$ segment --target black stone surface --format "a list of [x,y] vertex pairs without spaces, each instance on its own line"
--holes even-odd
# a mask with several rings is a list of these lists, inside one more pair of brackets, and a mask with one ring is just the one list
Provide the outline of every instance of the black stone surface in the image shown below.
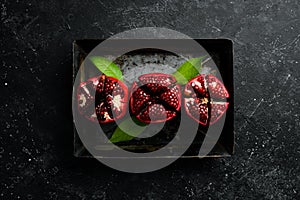
[[[143,0],[128,2],[106,1],[25,1],[11,1],[5,0],[0,3],[1,15],[1,105],[0,163],[1,167],[0,199],[234,199],[299,199],[300,188],[300,125],[299,114],[300,88],[299,83],[300,41],[300,4],[298,0],[274,1],[180,1],[149,1]],[[114,171],[91,159],[77,159],[72,156],[71,69],[71,44],[74,39],[89,38],[106,38],[121,31],[144,26],[155,26],[171,28],[196,38],[229,38],[234,41],[235,113],[236,153],[232,158],[192,160],[179,160],[168,167],[156,172],[144,174],[128,174]]]

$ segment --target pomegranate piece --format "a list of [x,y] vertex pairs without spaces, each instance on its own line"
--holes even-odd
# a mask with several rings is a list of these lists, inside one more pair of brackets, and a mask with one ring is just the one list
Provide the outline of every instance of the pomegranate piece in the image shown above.
[[85,82],[81,83],[77,91],[78,103],[78,109],[81,114],[91,121],[95,122],[104,123],[112,122],[119,119],[125,115],[128,99],[128,89],[126,85],[122,82],[114,78],[103,75],[96,78],[92,78]]
[[175,117],[180,109],[181,103],[181,97],[180,86],[176,83],[176,79],[171,75],[158,73],[149,74],[143,75],[138,78],[139,82],[134,82],[131,89],[130,108],[131,113],[138,119],[142,122],[147,123],[157,123],[167,121]]
[[185,108],[189,116],[193,119],[199,123],[203,125],[206,125],[208,120],[208,98],[195,98],[191,97],[193,98],[185,98],[184,101],[185,104]]
[[210,119],[210,124],[213,124],[219,120],[221,116],[225,113],[228,107],[229,102],[222,102],[229,97],[228,92],[225,87],[219,79],[212,75],[199,75],[188,82],[185,87],[184,94],[185,94],[184,101],[186,111],[189,116],[200,124],[206,126]]
[[99,121],[97,119],[97,117],[95,111],[95,103],[94,105],[95,98],[95,94],[96,88],[99,82],[98,78],[96,77],[88,79],[86,82],[84,82],[80,83],[79,87],[77,89],[77,101],[78,109],[79,113],[89,120],[95,122]]
[[213,124],[218,121],[221,117],[226,111],[228,107],[229,103],[227,102],[212,102],[211,105],[211,113],[210,124]]
[[185,95],[190,96],[194,97],[192,98],[200,97],[204,97],[208,98],[209,95],[207,91],[207,84],[205,79],[205,75],[200,75],[190,81],[189,82],[186,86],[185,91]]
[[122,82],[114,78],[103,75],[99,78],[99,82],[96,89],[96,100],[95,98],[96,113],[99,123],[106,123],[114,121],[123,117],[126,113],[127,104],[128,100],[128,89],[126,85]]
[[212,75],[207,75],[206,77],[208,88],[211,98],[228,98],[229,96],[228,92],[222,82],[214,76]]

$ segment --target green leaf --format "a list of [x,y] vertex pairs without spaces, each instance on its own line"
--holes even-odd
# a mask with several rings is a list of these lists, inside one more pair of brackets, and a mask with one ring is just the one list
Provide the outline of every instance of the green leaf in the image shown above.
[[[145,130],[147,126],[148,125],[139,121],[135,118],[129,118],[120,123],[119,125],[115,130],[111,138],[110,139],[111,142],[115,143],[123,141],[128,141],[132,139],[137,136]],[[132,135],[126,134],[130,132],[130,133]]]
[[123,77],[122,72],[118,66],[108,59],[103,57],[97,56],[94,56],[90,57],[91,62],[104,74],[111,77],[115,78],[119,80],[123,80]]
[[201,56],[203,57],[193,58],[192,58],[183,63],[177,70],[177,71],[173,73],[174,76],[179,84],[185,84],[190,80],[196,76],[198,75],[202,68],[202,63],[203,59],[207,56]]

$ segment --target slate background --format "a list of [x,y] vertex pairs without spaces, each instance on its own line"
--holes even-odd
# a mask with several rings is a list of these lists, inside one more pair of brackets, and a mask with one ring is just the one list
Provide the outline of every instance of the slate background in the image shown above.
[[[299,83],[300,41],[300,4],[297,0],[273,1],[200,1],[149,1],[143,0],[127,2],[107,1],[52,1],[2,1],[0,5],[1,13],[1,82],[0,109],[1,113],[0,158],[1,171],[0,199],[189,199],[295,199],[300,196],[300,137],[299,104],[300,88]],[[71,44],[74,39],[89,38],[106,38],[121,31],[144,26],[155,26],[171,28],[197,38],[231,38],[234,42],[235,51],[234,62],[235,90],[235,117],[236,153],[232,158],[192,160],[180,160],[168,167],[156,172],[144,174],[128,174],[112,170],[92,159],[75,159],[72,155],[71,73]]]

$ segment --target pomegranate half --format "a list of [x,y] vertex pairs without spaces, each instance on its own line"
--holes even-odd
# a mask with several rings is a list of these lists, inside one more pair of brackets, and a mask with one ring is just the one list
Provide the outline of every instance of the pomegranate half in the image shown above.
[[128,89],[126,85],[121,81],[114,78],[103,75],[99,77],[94,77],[89,79],[85,82],[82,82],[78,88],[77,92],[78,108],[79,112],[89,120],[95,122],[103,123],[107,123],[112,122],[123,117],[126,113],[128,98]]
[[181,103],[181,95],[180,86],[176,83],[176,79],[172,75],[159,73],[154,73],[150,74],[146,74],[139,77],[137,82],[134,82],[131,88],[130,103],[130,111],[136,118],[142,122],[147,123],[158,123],[170,120],[175,117],[180,109]]
[[185,87],[184,92],[185,95],[184,100],[184,106],[187,113],[190,117],[202,125],[207,125],[209,120],[211,125],[219,120],[226,111],[229,104],[226,100],[229,96],[228,92],[223,83],[219,79],[212,75],[205,75],[201,74],[188,82]]

